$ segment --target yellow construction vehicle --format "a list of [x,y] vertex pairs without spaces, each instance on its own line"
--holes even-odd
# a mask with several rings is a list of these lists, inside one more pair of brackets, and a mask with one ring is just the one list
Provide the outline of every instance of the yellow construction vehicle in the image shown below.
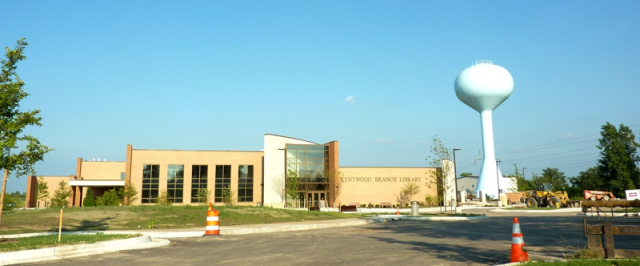
[[536,190],[526,191],[524,196],[526,205],[528,207],[544,207],[548,206],[554,208],[566,207],[569,203],[569,199],[568,194],[564,191],[560,191],[552,192],[552,185],[549,183],[536,184]]

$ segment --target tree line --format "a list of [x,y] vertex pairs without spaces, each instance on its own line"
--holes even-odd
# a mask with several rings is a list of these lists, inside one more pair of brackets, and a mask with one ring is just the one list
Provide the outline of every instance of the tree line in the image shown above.
[[579,173],[578,176],[568,177],[557,168],[547,168],[543,169],[541,174],[533,173],[531,179],[525,179],[518,169],[517,165],[514,164],[516,174],[510,175],[516,179],[516,186],[512,190],[522,191],[533,190],[538,183],[551,183],[553,191],[566,190],[570,197],[581,197],[584,190],[602,190],[612,192],[617,198],[625,198],[625,190],[640,188],[640,171],[638,167],[640,160],[640,156],[638,156],[638,149],[639,145],[633,132],[629,127],[622,124],[617,128],[608,121],[601,129],[600,137],[597,147],[600,151],[600,156],[596,164]]

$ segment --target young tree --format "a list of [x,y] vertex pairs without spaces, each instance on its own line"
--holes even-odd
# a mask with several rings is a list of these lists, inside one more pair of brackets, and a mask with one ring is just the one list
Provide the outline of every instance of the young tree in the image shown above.
[[[452,163],[446,163],[451,161],[451,153],[449,149],[445,147],[437,135],[433,137],[433,144],[430,148],[432,155],[428,156],[427,160],[432,167],[438,168],[438,170],[433,172],[429,172],[434,178],[428,180],[425,185],[430,188],[436,188],[439,195],[443,195],[442,200],[444,201],[445,194],[452,189],[456,181],[450,182],[452,171]],[[442,204],[445,202],[441,202],[438,204]]]
[[[299,198],[299,180],[298,175],[295,171],[291,170],[289,170],[287,174],[285,188],[287,199],[286,198],[287,202],[290,198],[293,202],[294,201]],[[292,202],[292,206],[293,208],[293,204]],[[287,204],[286,201],[285,204]]]
[[284,202],[286,198],[287,195],[285,187],[285,179],[275,178],[273,179],[272,180],[272,190],[281,198],[281,202]]
[[129,182],[125,184],[124,188],[122,188],[118,189],[118,196],[123,199],[123,206],[129,206],[133,204],[138,198],[138,192],[136,188]]
[[235,194],[236,196],[236,191],[227,186],[223,189],[223,193],[222,200],[224,205],[227,206],[233,206],[235,203],[236,199]]
[[511,188],[509,189],[513,192],[520,191],[518,192],[533,190],[536,188],[530,182],[523,177],[519,170],[516,163],[515,165],[514,163],[515,173],[512,178],[515,178],[515,183],[516,187],[515,188]]
[[401,190],[399,194],[396,198],[397,202],[402,206],[403,206],[412,200],[412,197],[420,192],[420,187],[417,183],[413,182],[409,182],[411,183],[406,183],[404,187]]
[[640,156],[638,156],[637,149],[640,145],[635,140],[635,136],[630,128],[621,123],[618,129],[613,125],[607,122],[602,128],[598,147],[601,151],[597,166],[599,175],[605,184],[608,184],[607,189],[613,193],[617,197],[623,197],[626,189],[634,189],[640,185],[640,172],[636,164],[640,161]]
[[205,205],[209,203],[210,201],[211,195],[211,191],[205,188],[200,188],[197,190],[196,197],[198,202],[203,204]]
[[63,207],[68,206],[69,202],[68,199],[71,193],[71,192],[65,181],[63,180],[64,181],[60,181],[58,189],[54,192],[54,195],[52,199],[51,198],[52,207]]
[[[24,82],[16,75],[17,63],[27,58],[23,55],[24,49],[28,44],[25,38],[20,38],[17,42],[16,48],[12,49],[6,47],[6,59],[0,59],[1,70],[0,77],[0,167],[5,169],[3,179],[2,190],[0,193],[0,223],[1,218],[7,179],[10,171],[14,171],[17,177],[29,174],[35,175],[34,163],[42,161],[45,154],[52,150],[46,146],[41,144],[38,139],[30,135],[22,134],[25,127],[32,125],[41,126],[40,110],[34,110],[23,112],[19,109],[20,102],[29,95],[23,90]],[[26,148],[21,151],[10,153],[10,149],[16,148],[18,144]]]
[[91,190],[90,188],[87,188],[87,193],[83,202],[83,207],[92,207],[96,206],[96,204],[94,200],[92,195]]
[[[310,191],[317,190],[318,188],[318,183],[316,183],[314,179],[310,175],[306,175],[299,178],[298,179],[298,190],[304,193],[302,194],[305,195],[302,200],[306,200],[306,198]],[[310,206],[306,206],[304,207],[308,207]]]
[[167,206],[172,204],[171,200],[169,200],[169,196],[167,191],[166,190],[162,190],[157,198],[153,200],[159,205],[162,205]]
[[333,207],[338,207],[340,202],[336,202],[340,196],[342,191],[342,188],[341,179],[343,176],[342,172],[329,170],[325,172],[325,176],[330,180],[329,183],[334,185],[333,186],[334,190],[333,189],[334,198]]
[[47,182],[46,183],[43,177],[40,177],[38,180],[37,184],[36,195],[36,199],[39,201],[43,201],[46,203],[49,197],[49,190]]

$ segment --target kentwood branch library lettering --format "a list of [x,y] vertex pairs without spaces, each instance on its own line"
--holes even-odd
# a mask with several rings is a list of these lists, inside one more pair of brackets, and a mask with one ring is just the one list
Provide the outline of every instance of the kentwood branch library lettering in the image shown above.
[[[442,169],[430,167],[352,167],[339,165],[339,146],[337,141],[320,144],[304,140],[272,134],[265,134],[263,151],[217,151],[134,149],[131,144],[126,146],[126,161],[89,161],[78,157],[74,176],[29,176],[27,183],[27,207],[44,207],[49,203],[35,199],[37,184],[41,179],[48,184],[49,195],[53,195],[60,181],[66,181],[70,188],[69,202],[72,207],[80,207],[89,189],[94,199],[109,190],[121,188],[128,184],[136,188],[138,194],[134,205],[154,204],[159,195],[166,192],[167,199],[175,205],[197,204],[204,199],[197,194],[204,189],[212,192],[209,201],[222,204],[225,191],[233,191],[235,204],[242,205],[284,207],[286,202],[291,207],[331,207],[356,203],[363,204],[387,202],[397,203],[396,197],[407,183],[416,182],[421,189],[412,200],[424,201],[426,195],[442,195],[443,191],[437,191],[434,172]],[[296,177],[298,191],[296,200],[285,193],[286,181]]]

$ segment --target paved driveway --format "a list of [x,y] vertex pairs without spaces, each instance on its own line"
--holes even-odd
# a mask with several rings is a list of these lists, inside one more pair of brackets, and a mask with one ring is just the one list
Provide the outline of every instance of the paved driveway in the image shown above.
[[[404,221],[320,230],[217,237],[172,239],[172,245],[155,249],[130,251],[43,263],[42,265],[198,265],[401,265],[485,265],[509,262],[512,224],[513,216],[508,214],[491,214],[495,216],[485,220],[451,222]],[[577,248],[585,248],[585,239],[582,233],[582,218],[573,213],[553,216],[530,215],[518,214],[525,241],[533,258],[541,259],[558,258],[574,253]],[[616,238],[616,246],[640,249],[640,241]]]

